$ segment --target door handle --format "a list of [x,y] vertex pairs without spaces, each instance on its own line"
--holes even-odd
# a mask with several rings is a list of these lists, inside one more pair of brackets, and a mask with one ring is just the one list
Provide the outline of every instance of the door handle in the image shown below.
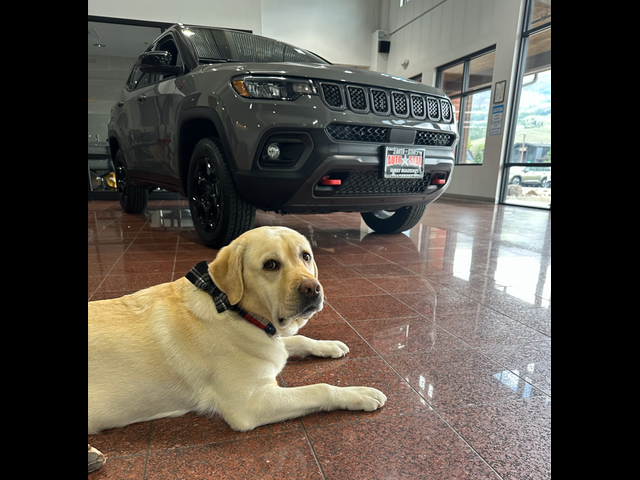
[[142,94],[137,97],[137,101],[140,103],[142,103],[146,100],[147,96],[143,94]]

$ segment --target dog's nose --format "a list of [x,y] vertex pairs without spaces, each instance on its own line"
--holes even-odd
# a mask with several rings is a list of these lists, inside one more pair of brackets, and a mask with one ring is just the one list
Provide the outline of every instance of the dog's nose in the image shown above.
[[313,279],[307,279],[302,282],[299,287],[299,292],[303,295],[310,298],[314,298],[318,296],[321,292],[321,288],[320,284],[317,280]]

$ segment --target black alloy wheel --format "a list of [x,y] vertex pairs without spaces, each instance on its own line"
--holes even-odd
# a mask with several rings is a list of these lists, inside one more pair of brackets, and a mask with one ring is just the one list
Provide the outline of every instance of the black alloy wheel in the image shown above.
[[123,209],[127,213],[138,214],[143,212],[147,205],[149,192],[145,189],[136,187],[130,184],[124,160],[124,155],[122,150],[118,150],[114,159],[114,164],[117,190],[120,203]]
[[410,229],[418,223],[422,217],[426,209],[426,205],[415,205],[402,207],[394,211],[381,210],[370,212],[362,212],[361,215],[365,223],[372,229],[378,233],[384,233],[388,234],[399,233]]
[[187,190],[191,214],[195,229],[201,240],[208,246],[212,248],[220,248],[228,244],[237,237],[254,226],[256,208],[244,200],[237,190],[229,169],[223,147],[218,138],[212,137],[200,140],[193,150],[189,166]]
[[195,214],[194,221],[198,222],[203,231],[209,234],[213,233],[221,221],[222,205],[223,200],[220,189],[220,183],[214,167],[212,166],[210,158],[206,157],[197,158],[193,176],[194,186],[191,200],[193,203]]

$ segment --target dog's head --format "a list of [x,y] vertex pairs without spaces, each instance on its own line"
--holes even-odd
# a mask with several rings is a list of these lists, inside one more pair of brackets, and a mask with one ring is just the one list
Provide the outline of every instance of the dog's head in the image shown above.
[[309,243],[306,238],[297,232],[285,227],[259,227],[245,233],[220,250],[216,258],[209,266],[209,272],[214,282],[228,297],[231,304],[239,304],[243,309],[269,319],[281,336],[295,335],[311,316],[323,308],[324,295],[322,287],[318,281],[318,272]]

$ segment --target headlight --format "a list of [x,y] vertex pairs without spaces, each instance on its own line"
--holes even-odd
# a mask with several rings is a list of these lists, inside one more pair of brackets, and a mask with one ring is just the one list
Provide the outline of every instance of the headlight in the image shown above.
[[302,95],[316,95],[317,91],[312,81],[307,79],[295,79],[280,77],[243,77],[232,81],[232,86],[237,93],[243,97],[248,98],[288,100],[294,100],[298,98]]

